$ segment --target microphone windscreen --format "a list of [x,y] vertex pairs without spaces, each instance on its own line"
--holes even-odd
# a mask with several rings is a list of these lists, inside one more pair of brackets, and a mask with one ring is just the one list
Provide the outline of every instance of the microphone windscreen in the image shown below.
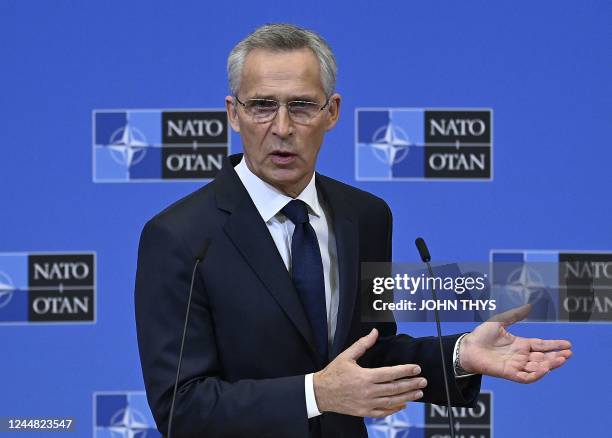
[[423,262],[428,263],[431,259],[431,257],[429,251],[425,242],[423,238],[419,237],[415,240],[415,244]]

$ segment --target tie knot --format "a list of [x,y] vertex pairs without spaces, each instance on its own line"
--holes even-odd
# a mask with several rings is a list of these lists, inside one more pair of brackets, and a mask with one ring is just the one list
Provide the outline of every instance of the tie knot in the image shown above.
[[281,211],[285,216],[295,224],[300,224],[309,222],[308,211],[306,203],[300,200],[291,200]]

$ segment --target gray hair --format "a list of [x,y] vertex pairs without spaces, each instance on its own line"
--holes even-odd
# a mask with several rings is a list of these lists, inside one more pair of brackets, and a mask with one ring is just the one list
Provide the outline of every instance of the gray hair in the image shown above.
[[244,61],[249,52],[254,49],[262,49],[272,51],[287,51],[310,48],[318,59],[320,66],[320,73],[323,90],[328,97],[332,94],[335,88],[337,65],[333,52],[325,40],[315,32],[289,24],[268,24],[258,28],[237,44],[230,53],[227,63],[229,86],[232,94],[236,95],[239,89]]

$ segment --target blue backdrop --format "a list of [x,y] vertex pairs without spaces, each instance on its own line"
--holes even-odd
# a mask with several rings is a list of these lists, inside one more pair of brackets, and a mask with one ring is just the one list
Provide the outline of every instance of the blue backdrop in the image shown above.
[[[94,427],[93,402],[98,391],[143,391],[134,325],[133,290],[138,236],[145,221],[165,206],[201,186],[201,182],[99,184],[92,182],[92,110],[113,108],[221,108],[227,91],[225,61],[232,46],[256,26],[268,22],[291,22],[320,31],[334,49],[340,66],[337,88],[344,98],[340,123],[325,139],[317,170],[382,197],[390,204],[395,217],[394,260],[417,260],[412,242],[417,235],[425,236],[435,259],[488,260],[491,249],[597,250],[612,251],[611,163],[612,55],[610,23],[612,9],[610,1],[493,1],[281,2],[31,1],[1,0],[0,5],[0,149],[0,195],[5,201],[0,220],[0,252],[96,252],[97,323],[0,325],[3,355],[0,364],[0,416],[33,417],[73,416],[77,421],[77,436],[90,436]],[[355,109],[360,107],[487,108],[493,109],[494,180],[477,182],[364,182],[355,180]],[[482,388],[494,392],[494,431],[496,437],[549,437],[610,436],[610,408],[612,384],[605,373],[612,367],[612,337],[606,324],[524,324],[513,329],[519,335],[571,339],[575,355],[564,368],[528,387],[485,377]],[[401,330],[414,335],[434,334],[433,324],[401,325]],[[445,324],[445,333],[470,329],[470,324]],[[240,138],[233,132],[231,152],[241,152]]]

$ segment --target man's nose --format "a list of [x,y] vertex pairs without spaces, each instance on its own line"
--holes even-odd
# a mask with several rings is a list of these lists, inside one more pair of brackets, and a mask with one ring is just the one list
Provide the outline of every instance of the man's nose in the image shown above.
[[287,107],[284,105],[279,108],[275,118],[274,119],[272,125],[272,133],[280,137],[281,138],[285,138],[293,134],[293,123],[289,115]]

